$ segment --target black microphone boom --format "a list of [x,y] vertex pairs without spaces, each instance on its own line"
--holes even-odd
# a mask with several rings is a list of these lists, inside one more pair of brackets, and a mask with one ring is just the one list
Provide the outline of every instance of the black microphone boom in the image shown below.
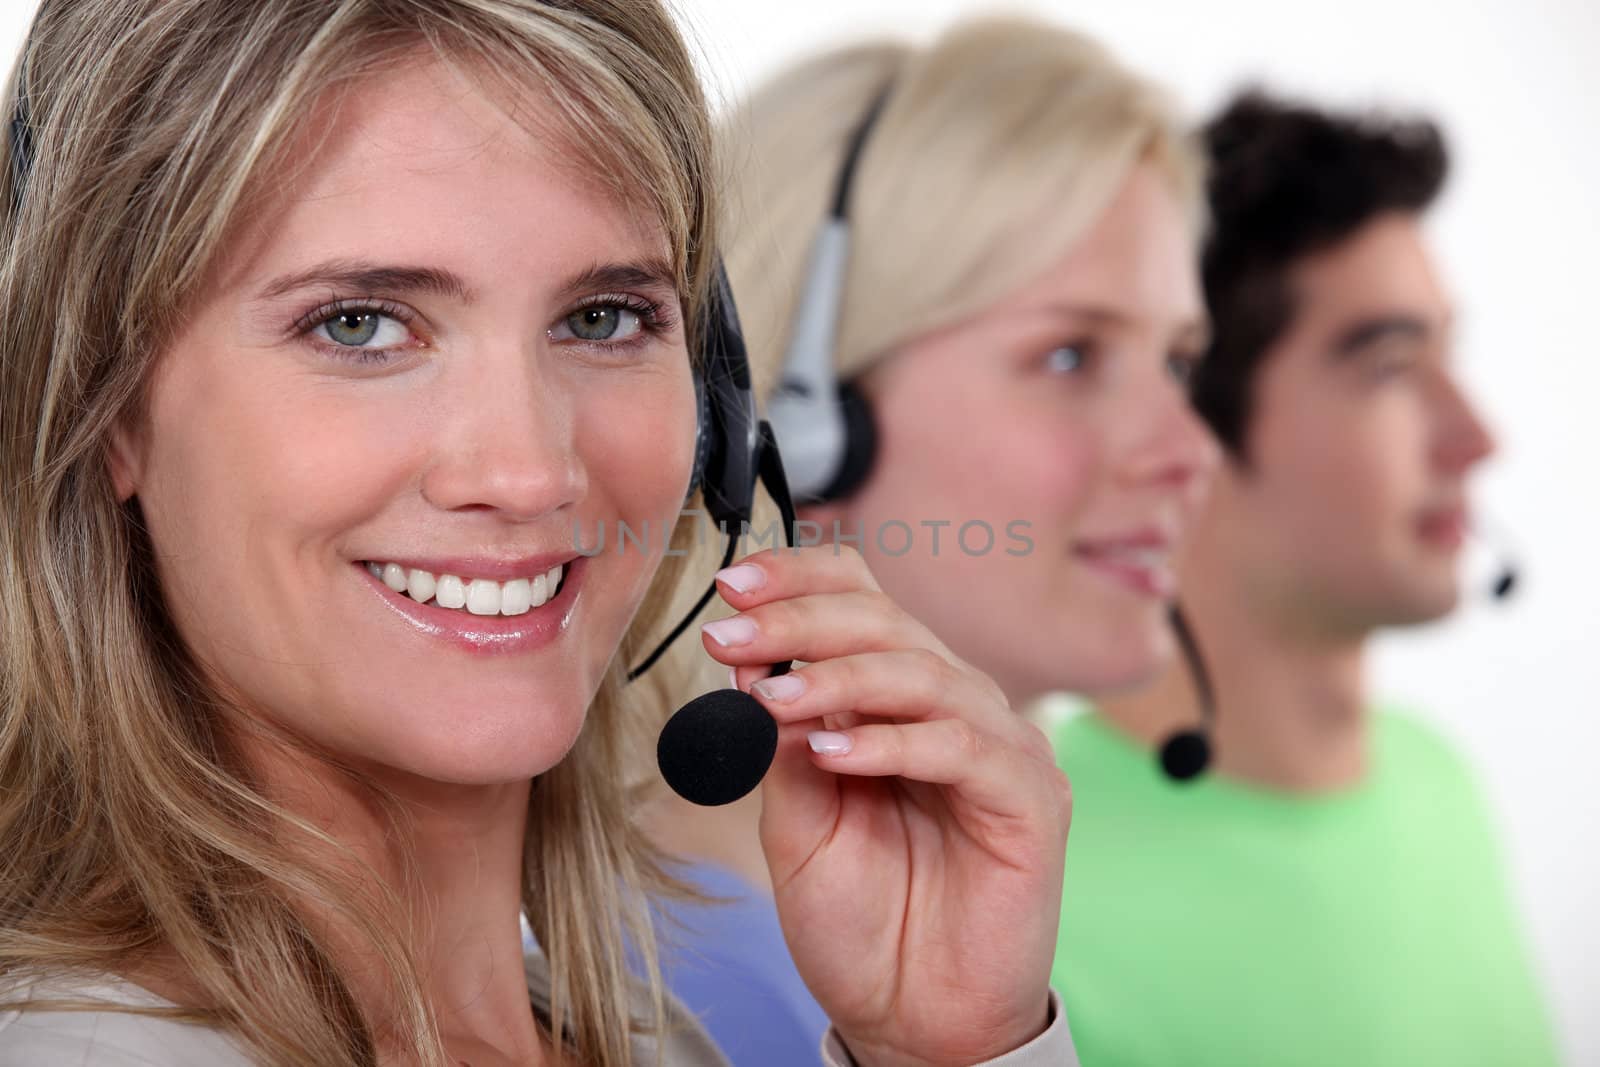
[[1516,590],[1521,576],[1521,567],[1515,555],[1507,545],[1507,539],[1499,528],[1491,531],[1481,519],[1473,524],[1471,531],[1474,538],[1492,557],[1495,570],[1493,579],[1487,587],[1491,596],[1498,601],[1508,600]]
[[1169,618],[1197,692],[1201,721],[1195,728],[1175,732],[1161,745],[1159,757],[1163,772],[1173,781],[1188,782],[1205,772],[1212,759],[1211,736],[1216,716],[1215,694],[1209,672],[1195,636],[1180,606],[1174,602],[1169,608]]
[[[778,732],[776,723],[755,697],[733,688],[705,693],[677,710],[659,736],[657,750],[658,766],[666,783],[681,797],[700,806],[716,806],[731,803],[753,791],[765,776],[776,754]],[[760,425],[759,478],[779,507],[784,526],[786,544],[793,548],[796,516],[770,426],[763,420]],[[783,662],[773,666],[772,675],[787,674],[793,663]],[[729,558],[741,532],[730,531]],[[682,633],[682,624],[673,633]]]
[[[1212,738],[1217,712],[1214,688],[1197,640],[1180,607],[1175,603],[1169,608],[1169,617],[1196,689],[1201,721],[1194,728],[1177,731],[1168,737],[1159,749],[1159,762],[1168,779],[1185,783],[1204,773],[1212,761]],[[1505,601],[1515,592],[1521,573],[1519,565],[1500,537],[1491,537],[1481,526],[1474,529],[1474,535],[1494,557],[1497,570],[1488,590],[1497,601]]]

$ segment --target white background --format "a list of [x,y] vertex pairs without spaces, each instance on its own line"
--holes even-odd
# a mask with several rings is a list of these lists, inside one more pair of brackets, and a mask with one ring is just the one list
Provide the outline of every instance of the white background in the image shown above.
[[[1452,138],[1456,168],[1445,200],[1433,217],[1436,244],[1462,308],[1462,373],[1500,431],[1503,449],[1480,480],[1479,503],[1512,533],[1527,565],[1521,595],[1510,605],[1471,604],[1447,624],[1384,640],[1375,663],[1377,688],[1428,714],[1471,755],[1501,813],[1513,874],[1571,1065],[1600,1066],[1600,866],[1593,858],[1600,808],[1591,768],[1600,744],[1600,650],[1596,647],[1599,587],[1590,549],[1600,535],[1600,360],[1594,341],[1599,303],[1600,209],[1600,0],[1352,0],[1314,4],[1267,0],[1116,0],[1092,4],[1058,0],[1011,5],[1094,32],[1137,67],[1166,81],[1199,116],[1249,78],[1341,103],[1393,102],[1423,108],[1442,120]],[[960,14],[986,9],[972,0],[676,0],[719,102],[801,53],[873,32],[923,39]],[[0,52],[13,54],[33,5],[0,0]]]

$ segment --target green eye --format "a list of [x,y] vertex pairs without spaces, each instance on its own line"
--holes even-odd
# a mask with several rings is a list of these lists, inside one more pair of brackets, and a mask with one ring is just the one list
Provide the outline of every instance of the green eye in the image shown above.
[[1072,373],[1081,369],[1085,359],[1083,352],[1080,347],[1073,345],[1067,345],[1052,351],[1047,357],[1046,366],[1049,371],[1056,373]]
[[566,323],[573,336],[583,341],[600,342],[622,339],[637,332],[640,326],[639,316],[636,312],[614,305],[593,305],[578,310],[567,317]]
[[402,349],[414,346],[417,340],[406,325],[409,317],[405,308],[383,302],[377,303],[333,301],[308,313],[293,327],[299,336],[310,340],[319,354],[335,360],[348,360],[364,365],[386,363]]
[[343,313],[331,318],[324,323],[324,327],[330,339],[339,345],[356,346],[364,345],[376,335],[383,317],[374,313],[357,311]]

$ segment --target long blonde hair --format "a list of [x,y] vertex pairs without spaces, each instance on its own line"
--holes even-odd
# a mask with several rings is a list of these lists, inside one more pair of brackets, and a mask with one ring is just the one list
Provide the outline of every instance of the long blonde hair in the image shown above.
[[[709,123],[689,54],[658,0],[46,0],[11,79],[6,104],[33,145],[29,167],[0,166],[0,301],[0,984],[40,970],[121,974],[156,958],[173,961],[201,994],[190,1014],[232,1031],[265,1062],[344,1067],[375,1064],[380,1030],[435,1065],[444,1054],[404,937],[379,902],[349,898],[349,882],[303,862],[309,847],[332,846],[257,788],[226,728],[228,703],[185,649],[166,613],[136,501],[119,505],[104,462],[110,428],[138,410],[150,369],[258,192],[283,170],[319,99],[421,48],[477,78],[488,90],[553,99],[565,133],[625,202],[659,222],[669,239],[689,321],[698,322],[714,249]],[[584,1064],[628,1064],[630,1032],[665,1020],[645,909],[646,892],[671,885],[630,821],[628,776],[664,703],[660,684],[630,685],[624,715],[621,664],[615,663],[568,758],[535,782],[530,805],[523,903],[552,967],[552,1030]],[[391,972],[397,1019],[364,1019],[328,944],[300,910],[309,899],[336,911]],[[625,647],[658,633],[685,559],[666,559]],[[624,934],[645,953],[653,1017],[630,1013]]]
[[1201,156],[1164,91],[1121,65],[1106,49],[1080,34],[1029,19],[985,18],[957,24],[925,49],[894,42],[863,43],[810,58],[766,82],[726,116],[718,131],[734,183],[725,202],[725,252],[757,376],[770,389],[791,329],[798,292],[813,241],[824,220],[848,140],[879,96],[884,107],[870,130],[854,178],[850,207],[851,252],[834,348],[836,368],[848,379],[917,334],[954,323],[1007,295],[1062,257],[1103,211],[1137,162],[1154,161],[1198,225],[1203,201]]

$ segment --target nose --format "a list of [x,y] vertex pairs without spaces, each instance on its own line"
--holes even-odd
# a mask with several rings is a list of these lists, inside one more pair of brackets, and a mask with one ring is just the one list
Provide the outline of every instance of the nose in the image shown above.
[[1437,417],[1434,454],[1435,460],[1447,473],[1460,475],[1492,455],[1497,447],[1494,436],[1457,381],[1447,373],[1440,373],[1438,384],[1436,405]]
[[423,478],[422,494],[434,506],[447,511],[488,510],[513,520],[529,520],[553,513],[582,499],[587,488],[586,472],[575,446],[575,406],[571,385],[547,367],[534,347],[507,346],[499,350],[463,354],[436,392],[440,430],[433,458]]
[[1153,487],[1178,493],[1189,503],[1198,503],[1220,461],[1221,452],[1218,442],[1193,408],[1186,393],[1169,381],[1161,381],[1154,401],[1135,406],[1126,412],[1129,445],[1122,468],[1124,484],[1141,487]]

